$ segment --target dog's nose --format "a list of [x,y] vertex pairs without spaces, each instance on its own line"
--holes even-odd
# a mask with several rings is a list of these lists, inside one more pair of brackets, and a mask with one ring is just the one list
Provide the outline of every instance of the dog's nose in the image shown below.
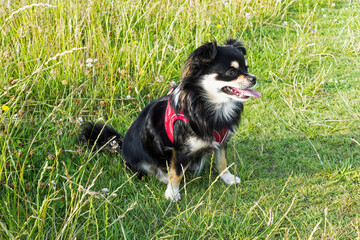
[[256,82],[256,77],[253,75],[248,75],[247,78],[251,83],[255,84]]

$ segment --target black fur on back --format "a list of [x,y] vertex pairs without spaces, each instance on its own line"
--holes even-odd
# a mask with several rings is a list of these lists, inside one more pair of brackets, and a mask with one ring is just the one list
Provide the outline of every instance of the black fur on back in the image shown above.
[[99,123],[90,122],[86,122],[81,126],[82,128],[79,139],[87,144],[91,147],[95,146],[95,148],[108,150],[112,152],[119,152],[120,154],[123,140],[123,136],[116,131],[116,130],[109,126]]

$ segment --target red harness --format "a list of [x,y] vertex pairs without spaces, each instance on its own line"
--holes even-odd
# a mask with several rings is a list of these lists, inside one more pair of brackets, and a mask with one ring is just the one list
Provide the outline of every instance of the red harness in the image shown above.
[[[174,143],[174,125],[175,121],[180,120],[189,123],[189,121],[183,113],[183,112],[176,113],[172,107],[171,106],[170,101],[170,97],[169,97],[165,115],[165,129],[168,136],[171,142]],[[222,144],[227,137],[229,133],[229,129],[224,129],[220,131],[214,131],[213,134],[214,138],[217,143]]]

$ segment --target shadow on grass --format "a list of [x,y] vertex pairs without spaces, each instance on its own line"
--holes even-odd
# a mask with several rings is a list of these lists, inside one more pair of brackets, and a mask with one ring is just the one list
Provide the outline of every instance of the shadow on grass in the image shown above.
[[265,178],[286,178],[293,172],[294,175],[309,175],[317,173],[330,173],[337,169],[348,167],[356,167],[360,162],[360,145],[356,144],[357,134],[351,134],[324,136],[320,136],[313,138],[300,137],[278,138],[274,137],[266,138],[243,138],[238,141],[233,141],[230,147],[230,151],[228,154],[228,159],[236,159],[237,166],[249,173],[243,177],[248,179]]

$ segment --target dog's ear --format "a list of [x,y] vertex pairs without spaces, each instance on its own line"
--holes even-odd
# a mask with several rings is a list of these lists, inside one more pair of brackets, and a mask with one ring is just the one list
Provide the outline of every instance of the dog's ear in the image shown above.
[[246,55],[246,50],[242,43],[234,39],[230,39],[232,38],[228,39],[226,42],[226,45],[230,45],[234,47],[240,51],[245,55]]
[[203,65],[211,63],[215,58],[217,53],[217,45],[216,41],[212,42],[209,42],[204,44],[192,52],[189,58],[192,57],[192,59],[194,62],[195,60],[197,64]]
[[209,42],[204,44],[192,52],[186,61],[185,66],[183,70],[182,77],[183,78],[194,76],[200,74],[200,70],[205,66],[210,64],[215,59],[217,52],[217,45],[216,41],[212,41],[214,42]]

